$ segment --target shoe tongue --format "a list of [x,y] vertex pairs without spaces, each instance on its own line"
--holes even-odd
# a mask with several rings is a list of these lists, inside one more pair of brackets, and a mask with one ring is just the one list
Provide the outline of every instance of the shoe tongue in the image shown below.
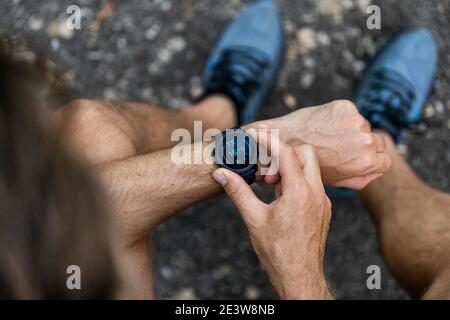
[[369,84],[371,88],[366,95],[360,112],[369,120],[374,128],[385,129],[398,141],[400,137],[402,129],[409,127],[408,116],[410,108],[414,101],[415,97],[415,93],[413,85],[402,75],[395,70],[387,69],[379,69],[373,76]]
[[234,102],[239,110],[243,109],[253,94],[259,87],[263,79],[264,73],[270,61],[265,53],[253,47],[237,46],[228,48],[224,50],[218,62],[214,68],[212,78],[206,89],[207,93],[221,93],[230,97]]

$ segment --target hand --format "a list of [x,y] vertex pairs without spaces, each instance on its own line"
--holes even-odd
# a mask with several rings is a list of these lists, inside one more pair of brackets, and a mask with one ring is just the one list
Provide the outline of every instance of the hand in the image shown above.
[[323,179],[325,184],[359,190],[367,186],[370,182],[384,174],[389,168],[391,164],[391,159],[385,151],[386,146],[384,139],[381,135],[371,132],[370,124],[362,117],[353,103],[349,101],[341,100],[321,106],[301,109],[283,117],[259,123],[255,127],[261,126],[280,130],[280,139],[294,147],[304,144],[314,145],[319,161]]
[[283,299],[326,299],[331,298],[323,271],[323,262],[327,235],[331,217],[331,204],[325,193],[321,178],[319,164],[312,147],[304,145],[296,150],[280,141],[280,148],[270,148],[266,139],[262,135],[258,135],[258,142],[268,147],[273,157],[278,158],[280,180],[274,185],[275,201],[268,205],[260,201],[240,176],[230,171],[223,169],[217,169],[213,175],[214,179],[222,185],[230,198],[238,208],[248,228],[252,244],[259,258],[264,265],[271,281],[279,297]]

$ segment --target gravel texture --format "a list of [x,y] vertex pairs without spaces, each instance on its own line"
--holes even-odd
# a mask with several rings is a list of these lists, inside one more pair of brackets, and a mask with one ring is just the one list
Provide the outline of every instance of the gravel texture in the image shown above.
[[[135,0],[114,2],[91,0],[1,0],[0,5],[0,28],[13,33],[29,35],[38,43],[48,48],[73,78],[82,97],[147,101],[172,108],[187,105],[198,91],[203,65],[221,30],[247,1],[235,0]],[[302,106],[315,105],[342,98],[351,99],[354,86],[365,63],[379,45],[394,33],[411,26],[425,26],[433,32],[440,46],[440,65],[434,92],[423,121],[417,129],[409,134],[401,150],[420,175],[433,186],[450,191],[450,28],[450,0],[379,0],[278,0],[284,14],[288,39],[285,63],[278,82],[261,113],[260,118],[282,115]],[[232,204],[224,197],[217,197],[193,207],[161,227],[157,233],[155,267],[158,298],[228,298],[244,298],[255,299],[274,298],[274,294],[264,272],[251,248],[246,230]],[[329,238],[326,262],[326,272],[336,297],[347,299],[386,299],[407,298],[386,269],[377,245],[375,229],[359,199],[334,201],[334,215]],[[73,3],[82,7],[81,30],[68,31],[63,26],[67,7]],[[369,31],[366,26],[366,8],[370,3],[380,5],[382,12],[382,30]],[[382,267],[382,290],[371,291],[366,288],[366,268],[374,263]],[[270,191],[263,187],[256,187],[258,193],[268,200]]]

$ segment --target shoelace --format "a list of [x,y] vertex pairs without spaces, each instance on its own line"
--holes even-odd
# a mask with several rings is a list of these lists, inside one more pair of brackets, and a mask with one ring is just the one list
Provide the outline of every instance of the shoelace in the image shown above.
[[250,47],[245,47],[242,46],[225,49],[219,61],[214,68],[212,78],[207,89],[208,92],[221,92],[230,96],[234,101],[238,108],[242,108],[246,102],[261,85],[263,73],[270,64],[270,60],[264,53],[257,49]]
[[409,127],[408,116],[412,105],[416,97],[414,86],[402,75],[396,71],[388,68],[384,68],[374,73],[369,83],[370,88],[364,96],[360,108],[362,115],[371,122],[374,128],[382,128],[388,130],[394,137],[398,137],[400,129]]

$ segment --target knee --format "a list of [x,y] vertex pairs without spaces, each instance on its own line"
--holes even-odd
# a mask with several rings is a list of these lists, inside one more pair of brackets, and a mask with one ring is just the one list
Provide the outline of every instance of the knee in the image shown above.
[[79,126],[83,126],[97,122],[101,122],[107,117],[108,113],[108,109],[106,105],[98,101],[85,99],[78,99],[71,102],[59,109],[54,112],[54,118],[60,126],[67,125],[71,125],[75,124]]
[[431,285],[427,288],[425,292],[421,298],[424,300],[446,300],[450,299],[450,268],[448,267],[440,273],[434,280]]
[[90,163],[96,163],[113,160],[135,155],[137,151],[134,143],[132,131],[127,121],[113,105],[107,102],[103,102],[83,99],[79,99],[71,102],[54,113],[55,126],[58,133],[67,145],[73,149]]

